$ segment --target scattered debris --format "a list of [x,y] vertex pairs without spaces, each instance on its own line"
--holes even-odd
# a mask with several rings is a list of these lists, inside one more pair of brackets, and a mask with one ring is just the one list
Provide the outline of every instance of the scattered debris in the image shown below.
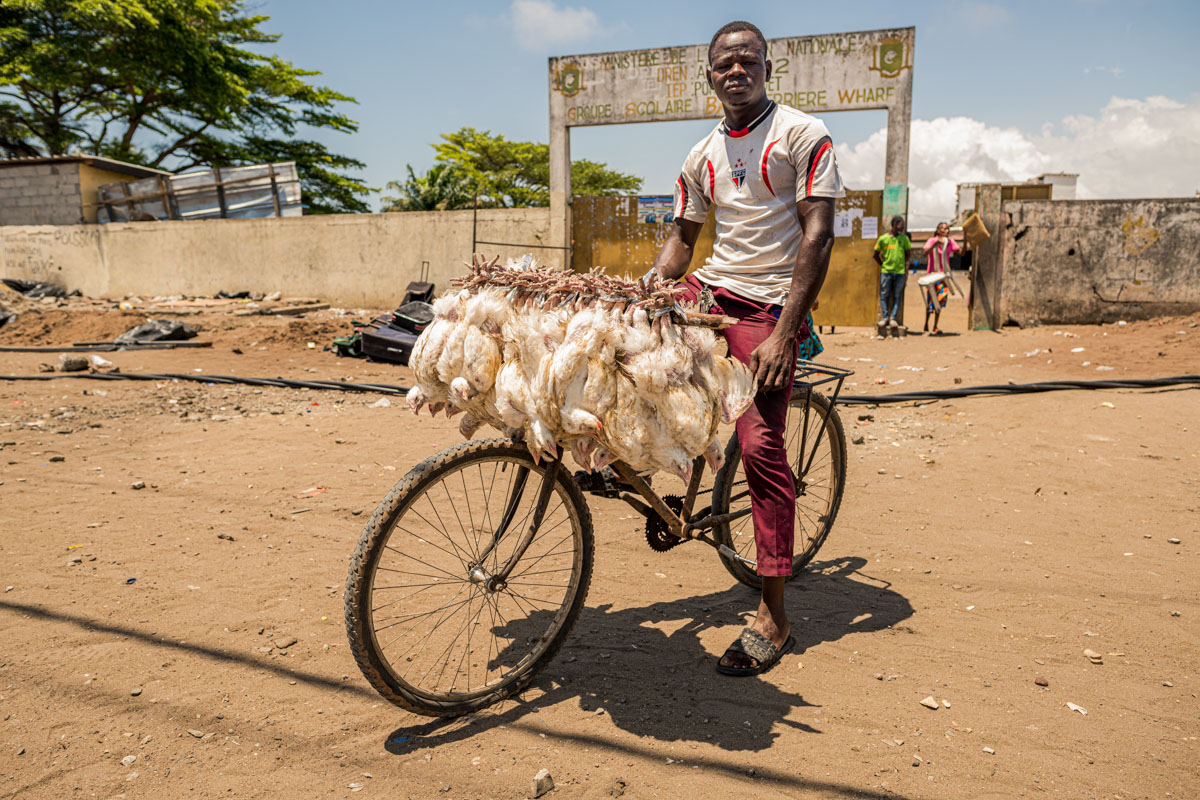
[[370,405],[371,408],[384,408],[392,406],[388,397],[383,397],[378,400]]
[[1102,664],[1103,655],[1090,649],[1085,649],[1082,654],[1095,664]]
[[144,690],[140,687],[136,687],[130,691],[130,695],[133,697],[137,697],[141,695]]
[[983,752],[990,755],[994,755],[995,754],[995,750],[993,748],[989,747],[984,747]]
[[139,490],[143,489],[147,486],[144,481],[138,480],[131,484],[130,488],[134,490]]
[[113,343],[118,344],[143,344],[152,342],[188,340],[198,335],[197,330],[186,324],[176,320],[150,320],[127,331],[114,338]]
[[96,373],[116,373],[120,371],[119,367],[113,363],[96,354],[92,354],[87,357],[89,371]]
[[59,356],[58,370],[61,372],[78,372],[87,370],[89,366],[89,361],[87,357],[78,354],[70,353],[64,353]]
[[267,309],[261,309],[257,312],[264,315],[277,315],[298,316],[306,313],[330,309],[329,303],[314,303],[314,304],[291,306]]
[[1066,705],[1070,710],[1075,711],[1085,716],[1089,713],[1082,707],[1078,705],[1071,702],[1067,702]]
[[1042,677],[1035,677],[1034,681],[1037,686],[1046,687],[1050,686],[1048,680]]
[[536,774],[531,783],[531,793],[533,798],[537,798],[554,789],[554,782],[548,770],[543,768]]
[[937,700],[931,696],[929,696],[920,701],[920,704],[932,710],[937,710],[939,707]]
[[202,738],[205,734],[201,731],[193,729],[188,729],[187,733],[195,738]]
[[282,650],[292,646],[297,643],[298,639],[292,635],[288,637],[281,637],[274,640],[275,647]]
[[68,293],[64,288],[47,282],[31,281],[5,278],[0,281],[11,289],[29,298],[49,298],[66,297]]

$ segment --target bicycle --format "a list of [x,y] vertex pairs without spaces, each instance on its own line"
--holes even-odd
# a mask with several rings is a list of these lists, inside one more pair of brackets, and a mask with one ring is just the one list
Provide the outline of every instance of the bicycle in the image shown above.
[[[506,438],[469,440],[446,449],[418,464],[391,489],[366,524],[351,560],[344,599],[349,645],[364,676],[385,699],[409,711],[428,716],[454,717],[486,708],[525,689],[561,647],[584,605],[593,567],[593,522],[584,494],[561,459],[536,463],[522,442]],[[749,553],[754,542],[736,432],[726,446],[724,467],[718,470],[711,489],[701,490],[706,460],[697,457],[684,497],[659,496],[645,479],[619,461],[611,465],[624,483],[616,495],[647,518],[647,541],[655,550],[666,550],[691,539],[715,547],[727,569],[740,582],[755,589],[762,586]],[[809,563],[826,539],[839,508],[845,482],[846,456],[844,431],[833,405],[850,370],[798,361],[786,439],[797,492],[797,534],[793,579]],[[711,493],[711,504],[695,511],[698,499]],[[829,398],[813,388],[833,384]]]

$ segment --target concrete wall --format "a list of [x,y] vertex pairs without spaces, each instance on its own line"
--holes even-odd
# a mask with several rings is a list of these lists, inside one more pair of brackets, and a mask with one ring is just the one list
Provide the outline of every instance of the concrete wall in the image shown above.
[[0,166],[0,225],[70,225],[84,222],[78,163],[54,163],[48,164],[10,165]]
[[999,308],[1001,320],[1022,324],[1093,323],[1200,312],[1200,198],[1165,199],[1066,201],[1007,201],[1003,208]]
[[[472,211],[313,216],[291,219],[172,221],[59,226],[0,227],[0,276],[50,281],[95,297],[186,295],[211,295],[222,289],[317,297],[341,306],[391,307],[398,302],[408,282],[419,279],[423,261],[429,262],[429,279],[437,284],[439,292],[449,288],[449,279],[464,272],[462,262],[470,258],[472,239]],[[479,211],[477,240],[529,245],[548,239],[549,216],[546,208]],[[542,263],[562,265],[561,250],[479,244],[479,252],[513,258],[531,251]]]

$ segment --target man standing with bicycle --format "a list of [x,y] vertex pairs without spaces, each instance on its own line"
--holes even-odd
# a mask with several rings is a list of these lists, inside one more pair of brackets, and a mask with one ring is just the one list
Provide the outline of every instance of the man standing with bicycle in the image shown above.
[[824,281],[833,242],[834,199],[844,195],[828,131],[817,118],[771,101],[764,90],[772,68],[762,31],[748,22],[736,21],[723,26],[710,41],[708,79],[725,112],[721,124],[689,152],[675,188],[675,227],[655,260],[654,269],[667,280],[683,278],[691,262],[694,246],[710,207],[715,206],[716,234],[712,257],[686,280],[696,294],[709,287],[716,302],[715,310],[740,320],[725,332],[731,356],[749,364],[760,388],[753,405],[736,423],[750,496],[762,593],[755,621],[739,635],[717,664],[719,672],[739,676],[763,673],[795,644],[784,607],[784,585],[792,573],[796,495],[784,439],[798,344],[809,336],[804,321]]

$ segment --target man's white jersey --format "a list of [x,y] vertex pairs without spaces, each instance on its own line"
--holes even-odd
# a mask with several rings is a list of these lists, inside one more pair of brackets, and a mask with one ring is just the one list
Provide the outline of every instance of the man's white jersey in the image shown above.
[[785,301],[803,234],[795,208],[798,201],[813,197],[838,198],[845,194],[838,171],[831,141],[824,123],[809,114],[772,102],[759,117],[742,130],[729,130],[723,122],[690,151],[675,187],[675,217],[703,223],[711,205],[715,205],[716,231],[713,255],[694,274],[706,284],[720,286],[749,299],[768,304],[781,304]]

